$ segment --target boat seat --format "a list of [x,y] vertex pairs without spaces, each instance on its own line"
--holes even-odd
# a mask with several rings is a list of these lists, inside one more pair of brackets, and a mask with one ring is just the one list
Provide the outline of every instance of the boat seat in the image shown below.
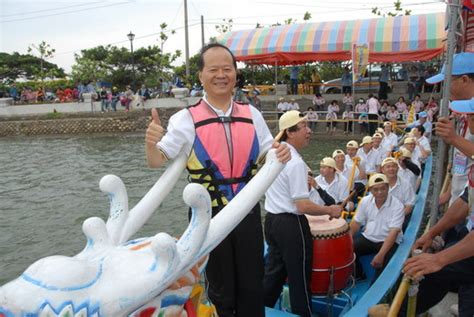
[[366,255],[359,257],[358,261],[361,263],[363,269],[368,281],[372,282],[374,278],[375,274],[375,270],[372,266],[371,263],[373,259],[375,256],[375,254],[368,254],[370,255]]

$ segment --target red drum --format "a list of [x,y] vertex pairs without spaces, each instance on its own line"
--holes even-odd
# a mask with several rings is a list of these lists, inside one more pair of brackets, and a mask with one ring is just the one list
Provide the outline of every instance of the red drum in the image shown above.
[[313,238],[313,263],[311,288],[312,294],[323,295],[329,294],[331,284],[333,285],[332,292],[335,293],[345,288],[352,273],[355,259],[355,255],[353,251],[353,241],[349,231],[349,227],[347,223],[344,219],[337,219],[329,220],[329,216],[307,216]]

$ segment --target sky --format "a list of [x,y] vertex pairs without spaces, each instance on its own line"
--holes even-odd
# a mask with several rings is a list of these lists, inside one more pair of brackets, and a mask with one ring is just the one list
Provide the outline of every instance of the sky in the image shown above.
[[[45,41],[56,50],[54,55],[49,61],[56,64],[69,72],[75,60],[73,55],[80,54],[81,50],[109,44],[130,49],[130,42],[126,36],[131,30],[136,36],[133,42],[134,49],[151,45],[160,45],[159,36],[161,22],[168,24],[170,30],[175,30],[176,34],[168,34],[169,38],[164,47],[165,52],[182,51],[183,57],[174,64],[182,64],[184,60],[185,45],[184,24],[184,0],[0,0],[0,52],[27,54],[28,47],[32,44],[38,44]],[[198,52],[201,46],[201,15],[204,16],[204,30],[206,43],[209,37],[220,35],[214,26],[222,24],[223,19],[233,19],[233,30],[253,29],[258,23],[265,26],[284,21],[289,18],[302,22],[305,12],[311,13],[312,18],[309,22],[362,19],[377,17],[371,13],[371,7],[378,6],[387,11],[393,11],[393,0],[285,0],[188,0],[189,47],[190,57]],[[412,14],[420,14],[432,12],[444,12],[446,7],[443,1],[431,0],[402,0],[402,8],[412,10]]]

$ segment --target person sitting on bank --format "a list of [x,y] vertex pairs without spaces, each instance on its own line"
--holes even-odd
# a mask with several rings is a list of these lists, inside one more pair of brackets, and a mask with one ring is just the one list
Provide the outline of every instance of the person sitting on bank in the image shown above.
[[[401,230],[404,220],[404,208],[402,203],[389,192],[389,183],[387,178],[384,174],[376,173],[369,178],[368,187],[371,195],[365,197],[359,202],[358,210],[353,219],[350,225],[350,230],[354,240],[354,251],[358,260],[361,256],[375,253],[375,257],[372,259],[371,264],[376,270],[375,278],[377,278],[396,250],[403,237]],[[363,271],[362,266],[359,261],[356,261],[356,277],[363,278]],[[357,235],[362,226],[364,226],[362,233]]]
[[277,178],[266,192],[265,207],[267,212],[264,227],[265,236],[268,246],[268,256],[265,265],[264,285],[265,297],[265,306],[274,307],[281,294],[283,286],[288,279],[288,281],[292,313],[305,317],[312,317],[310,288],[312,268],[312,238],[308,221],[305,215],[327,215],[338,218],[341,212],[341,207],[337,205],[325,206],[315,204],[309,200],[308,179],[308,169],[299,152],[309,144],[311,132],[307,124],[307,119],[298,111],[287,111],[279,120],[279,132],[275,139],[276,142],[286,143],[291,151],[291,158]]

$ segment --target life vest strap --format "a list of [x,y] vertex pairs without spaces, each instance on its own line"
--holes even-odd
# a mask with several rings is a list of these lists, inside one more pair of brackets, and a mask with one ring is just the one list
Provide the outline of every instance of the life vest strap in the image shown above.
[[253,124],[253,120],[249,118],[239,117],[228,116],[225,116],[221,117],[216,117],[210,118],[197,122],[195,122],[195,128],[197,128],[208,124],[215,123],[225,123],[238,122],[242,122],[246,123]]

